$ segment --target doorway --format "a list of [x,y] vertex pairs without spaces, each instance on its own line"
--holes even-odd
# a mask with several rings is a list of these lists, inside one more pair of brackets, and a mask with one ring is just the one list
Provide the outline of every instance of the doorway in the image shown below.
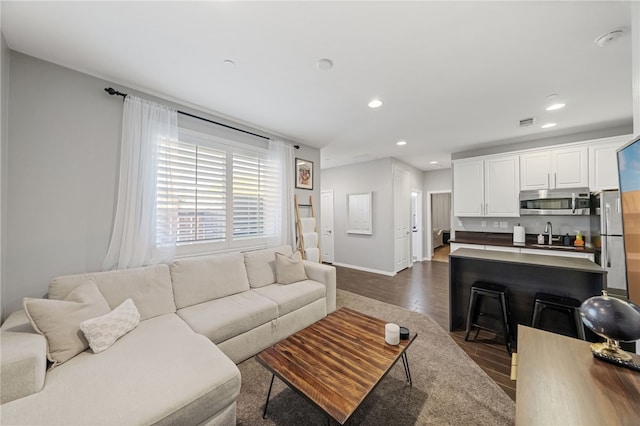
[[451,228],[451,191],[433,191],[428,193],[427,204],[427,235],[430,235],[427,239],[427,259],[435,261],[448,261],[448,256],[450,249],[449,243]]
[[423,237],[422,214],[422,192],[414,189],[411,193],[411,205],[412,247],[412,263],[424,260],[423,259]]
[[334,263],[334,194],[333,190],[323,190],[321,194],[321,258],[323,263]]
[[410,199],[411,189],[409,172],[396,168],[394,171],[394,184],[393,188],[394,206],[394,217],[395,265],[394,272],[396,273],[410,266],[411,237],[410,236],[411,204]]

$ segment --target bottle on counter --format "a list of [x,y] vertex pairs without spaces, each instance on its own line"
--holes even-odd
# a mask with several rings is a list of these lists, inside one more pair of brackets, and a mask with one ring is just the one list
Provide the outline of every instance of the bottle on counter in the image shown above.
[[583,237],[580,231],[576,230],[576,238],[574,242],[574,245],[577,246],[584,246],[584,242]]
[[544,244],[544,236],[542,234],[538,234],[537,239],[537,243],[540,244]]
[[566,246],[570,246],[571,244],[571,239],[568,233],[563,237],[563,245]]

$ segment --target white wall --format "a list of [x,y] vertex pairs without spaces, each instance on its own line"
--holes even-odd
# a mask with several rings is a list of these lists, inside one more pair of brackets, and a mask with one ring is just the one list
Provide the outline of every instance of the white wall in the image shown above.
[[[640,2],[633,2],[631,6],[632,16],[631,15],[632,39],[632,69],[633,111],[633,131],[634,135],[640,135]],[[640,351],[640,346],[638,350]]]
[[[6,177],[7,169],[8,120],[9,80],[9,50],[0,29],[0,318],[2,318],[3,311],[2,295],[4,292],[6,280],[5,256],[6,232],[6,187],[7,181]],[[0,16],[2,6],[0,1]]]
[[40,297],[46,294],[48,282],[57,275],[99,270],[110,238],[114,205],[121,124],[122,102],[112,98],[103,91],[106,82],[12,51],[10,58],[9,132],[8,153],[6,240],[6,280],[3,297],[4,315],[20,307],[23,296]]
[[423,172],[423,187],[425,192],[430,191],[451,191],[452,187],[452,168],[447,168],[449,169],[445,169]]
[[[392,275],[394,270],[393,213],[393,159],[387,158],[378,160],[346,166],[326,169],[322,170],[322,190],[334,190],[334,254],[335,264],[348,266]],[[373,235],[366,235],[346,234],[346,228],[347,194],[372,192],[372,211]]]
[[[100,270],[109,241],[115,205],[122,115],[122,99],[110,96],[103,91],[111,83],[10,50],[9,119],[6,191],[6,224],[2,228],[7,238],[3,256],[5,263],[2,296],[3,316],[20,307],[24,296],[40,297],[46,294],[49,281],[55,276]],[[192,109],[117,85],[120,90],[195,113]],[[299,153],[303,158],[319,162],[319,150],[302,146]],[[315,177],[313,193],[319,194],[319,176]],[[225,121],[209,115],[199,114],[218,121]]]
[[[411,190],[423,191],[423,172],[392,157],[345,166],[322,170],[322,190],[334,190],[334,264],[390,275],[395,275],[394,261],[395,257],[393,177],[394,169],[398,168],[409,172]],[[347,194],[359,193],[372,192],[372,211],[373,235],[346,234],[346,206]],[[407,194],[407,203],[411,202],[410,194]]]

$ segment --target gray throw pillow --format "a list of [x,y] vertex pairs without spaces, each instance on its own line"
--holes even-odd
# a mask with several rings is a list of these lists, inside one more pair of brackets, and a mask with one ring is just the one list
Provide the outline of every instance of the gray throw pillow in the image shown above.
[[63,300],[24,298],[23,305],[29,319],[35,331],[45,337],[48,343],[47,358],[53,363],[50,368],[69,360],[89,347],[87,340],[80,329],[80,325],[83,321],[109,313],[111,309],[96,285],[95,280],[91,279],[77,287]]
[[290,256],[279,253],[275,253],[276,259],[275,263],[276,269],[277,283],[286,284],[307,280],[308,278],[305,272],[304,266],[300,252],[296,251]]

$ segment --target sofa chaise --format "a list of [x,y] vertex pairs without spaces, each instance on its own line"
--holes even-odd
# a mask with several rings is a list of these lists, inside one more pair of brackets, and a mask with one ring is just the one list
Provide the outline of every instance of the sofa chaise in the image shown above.
[[[331,266],[295,259],[289,246],[242,253],[220,254],[174,260],[173,264],[57,277],[49,285],[49,299],[24,300],[28,310],[13,312],[1,326],[1,387],[0,424],[117,425],[131,424],[235,425],[236,401],[242,380],[236,364],[335,311],[336,287],[335,269]],[[60,348],[49,343],[50,337],[35,332],[33,327],[35,306],[43,305],[44,315],[48,315],[49,305],[78,307],[76,300],[83,291],[105,300],[107,313],[96,319],[109,318],[128,302],[139,316],[139,323],[99,353],[81,346],[80,353],[53,367],[51,352]],[[81,341],[83,336],[75,335],[63,337]]]

